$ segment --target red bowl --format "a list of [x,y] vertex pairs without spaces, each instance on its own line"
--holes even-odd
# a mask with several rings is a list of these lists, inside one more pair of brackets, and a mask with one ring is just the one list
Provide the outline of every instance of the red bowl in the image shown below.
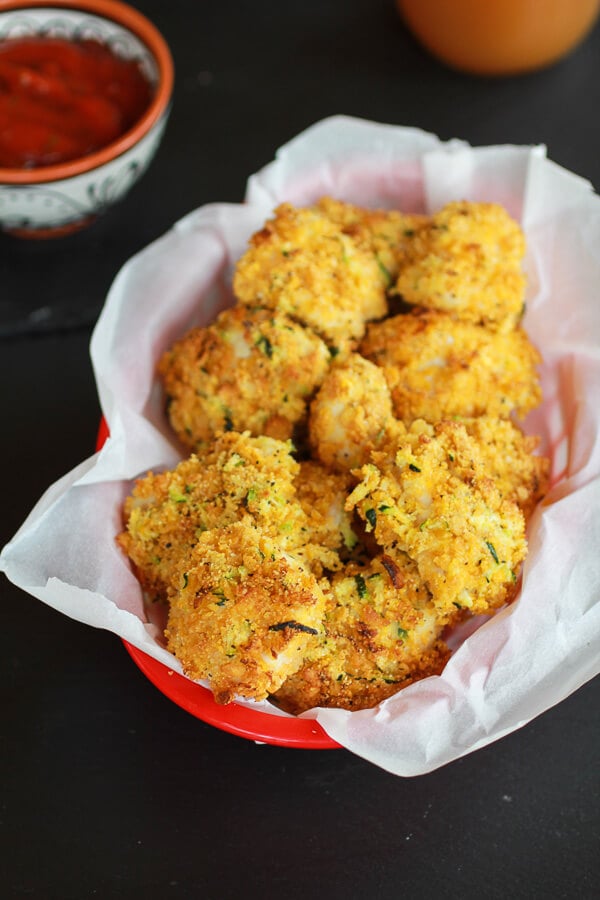
[[135,663],[145,676],[167,697],[197,718],[224,731],[255,741],[267,744],[305,749],[333,749],[340,746],[329,738],[317,722],[313,720],[273,715],[234,703],[223,706],[215,703],[212,693],[207,689],[172,670],[125,641],[124,645]]
[[[195,717],[226,732],[261,743],[303,749],[337,749],[340,745],[331,739],[315,720],[271,714],[234,703],[220,705],[216,703],[210,690],[181,675],[124,640],[124,645],[134,662],[145,676],[168,698]],[[97,439],[97,451],[102,447],[109,434],[106,422],[102,418]]]

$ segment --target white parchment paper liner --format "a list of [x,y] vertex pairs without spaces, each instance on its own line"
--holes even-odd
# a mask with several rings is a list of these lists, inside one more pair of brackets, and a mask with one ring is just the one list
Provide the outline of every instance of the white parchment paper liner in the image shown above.
[[533,518],[520,598],[473,633],[458,647],[442,675],[416,683],[371,711],[319,710],[311,713],[334,740],[388,771],[405,776],[428,772],[515,730],[580,687],[600,670],[600,436],[600,200],[587,182],[547,160],[544,147],[470,147],[461,141],[443,142],[421,131],[335,116],[313,126],[281,149],[273,162],[249,179],[244,205],[211,204],[192,213],[126,265],[116,278],[93,336],[91,350],[100,399],[112,435],[102,450],[50,487],[0,556],[0,567],[15,584],[74,619],[109,630],[180,672],[179,663],[158,643],[158,629],[146,621],[140,587],[113,541],[121,527],[120,510],[133,478],[151,468],[174,465],[181,456],[164,418],[162,398],[154,375],[156,359],[187,327],[208,322],[230,299],[230,274],[248,239],[282,199],[303,205],[325,194],[361,204],[431,212],[452,198],[501,202],[523,224],[529,244],[526,265],[529,281],[525,327],[545,357],[541,373],[545,401],[525,426],[543,437],[544,450],[551,455],[554,487]]

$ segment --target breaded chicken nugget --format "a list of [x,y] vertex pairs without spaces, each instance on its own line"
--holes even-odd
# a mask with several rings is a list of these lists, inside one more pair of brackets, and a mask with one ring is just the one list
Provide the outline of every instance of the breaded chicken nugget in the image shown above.
[[396,285],[396,290],[407,303],[448,312],[458,318],[504,330],[514,327],[523,312],[525,279],[521,266],[525,248],[524,236],[519,226],[500,205],[488,203],[453,202],[446,205],[416,234],[407,254],[406,264],[402,267]]
[[411,682],[441,671],[449,654],[440,636],[442,629],[430,597],[419,576],[415,564],[398,554],[396,562],[385,556],[373,559],[366,567],[351,565],[333,578],[325,616],[325,634],[298,672],[287,679],[272,700],[290,713],[297,714],[316,706],[337,707],[355,710],[372,707]]
[[476,441],[460,423],[452,423],[431,435],[431,426],[417,420],[405,436],[400,438],[384,452],[373,453],[372,462],[359,470],[362,479],[347,500],[347,510],[356,507],[383,551],[393,559],[398,551],[405,553],[416,563],[421,578],[431,594],[440,619],[450,619],[457,609],[464,609],[476,614],[489,612],[512,599],[515,594],[518,570],[526,554],[525,525],[523,514],[514,502],[503,498],[486,473],[484,461]]
[[398,315],[368,326],[367,333],[360,345],[360,352],[383,369],[391,391],[394,413],[407,424],[418,418],[433,422],[452,416],[472,417],[485,414],[506,418],[513,414],[523,417],[541,401],[541,391],[536,368],[541,358],[521,327],[503,334],[469,322],[455,321],[447,314],[431,311],[420,314]]
[[387,287],[391,287],[395,282],[407,253],[417,232],[429,219],[423,215],[407,214],[394,210],[368,209],[328,197],[322,197],[317,204],[317,209],[340,227],[343,232],[351,236],[358,245],[373,253],[382,272]]
[[181,661],[185,673],[192,679],[207,679],[218,703],[227,704],[237,696],[262,700],[278,689],[285,679],[299,669],[306,655],[316,643],[321,630],[325,604],[325,596],[315,577],[293,556],[283,550],[279,543],[267,539],[250,515],[229,526],[202,534],[177,585],[170,587],[170,608],[166,633],[168,649]]
[[191,331],[164,354],[158,366],[167,397],[167,411],[172,427],[185,445],[195,450],[221,430],[249,431],[255,435],[265,434],[285,441],[305,419],[307,401],[326,373],[330,359],[328,348],[317,335],[280,313],[268,309],[239,306],[222,311],[214,323]]
[[[550,459],[534,454],[539,445],[539,437],[526,435],[509,420],[501,420],[486,415],[477,418],[460,420],[469,434],[476,440],[486,471],[503,498],[514,501],[521,509],[527,522],[536,505],[544,496],[548,488],[550,465]],[[437,433],[454,427],[454,423],[445,422],[436,426]]]
[[352,340],[362,337],[366,320],[383,317],[387,310],[384,277],[372,253],[362,248],[327,217],[312,209],[283,204],[276,209],[274,218],[252,237],[249,248],[237,265],[233,282],[234,295],[245,305],[263,305],[280,311],[314,330],[335,350],[344,350]]
[[230,432],[219,437],[211,449],[183,461],[172,471],[148,475],[138,480],[124,507],[125,530],[118,538],[119,544],[134,564],[139,580],[151,599],[164,599],[166,588],[175,573],[185,566],[190,552],[204,531],[227,526],[249,512],[265,531],[280,537],[284,548],[307,543],[307,519],[295,496],[294,480],[300,467],[291,455],[291,444],[266,437],[258,437]]
[[315,456],[326,465],[338,471],[347,471],[361,466],[369,460],[371,451],[379,447],[403,426],[394,419],[390,393],[383,370],[358,354],[352,352],[344,359],[332,365],[310,405],[309,418],[309,443]]

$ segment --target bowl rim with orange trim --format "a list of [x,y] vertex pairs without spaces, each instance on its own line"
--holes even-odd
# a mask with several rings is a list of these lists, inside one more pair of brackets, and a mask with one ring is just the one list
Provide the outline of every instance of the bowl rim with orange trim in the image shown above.
[[0,6],[0,20],[4,14],[40,10],[78,12],[113,22],[136,37],[146,48],[153,58],[157,68],[157,75],[154,94],[148,107],[135,124],[127,131],[115,140],[95,151],[67,162],[25,169],[0,167],[0,185],[10,186],[43,184],[68,179],[92,171],[117,158],[140,142],[153,128],[169,108],[174,84],[174,64],[168,44],[158,28],[142,13],[120,0],[4,0]]

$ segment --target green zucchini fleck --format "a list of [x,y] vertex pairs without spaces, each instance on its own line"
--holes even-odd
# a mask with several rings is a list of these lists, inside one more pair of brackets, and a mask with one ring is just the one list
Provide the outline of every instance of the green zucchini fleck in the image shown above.
[[354,578],[356,585],[358,594],[361,599],[365,598],[368,594],[368,592],[365,581],[364,577],[358,573]]
[[265,336],[261,334],[257,340],[256,340],[255,344],[268,358],[272,358],[273,354],[273,346],[270,340]]
[[499,559],[496,550],[494,546],[491,542],[486,541],[486,545],[495,562],[499,565]]
[[385,279],[387,286],[391,286],[393,280],[390,272],[377,254],[375,256],[377,264]]
[[370,508],[365,511],[365,516],[370,525],[374,528],[376,527],[377,515],[375,509]]
[[182,503],[188,501],[188,497],[180,492],[177,488],[171,487],[169,490],[169,499],[177,503]]

